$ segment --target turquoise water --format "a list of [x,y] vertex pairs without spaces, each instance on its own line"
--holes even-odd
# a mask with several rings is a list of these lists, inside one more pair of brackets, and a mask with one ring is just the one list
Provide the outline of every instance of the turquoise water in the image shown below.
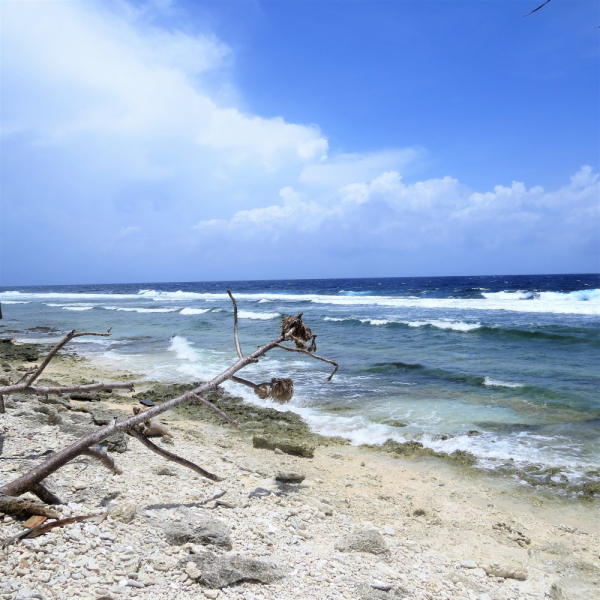
[[[280,375],[294,378],[296,393],[288,408],[300,413],[317,433],[347,436],[354,444],[414,440],[439,451],[467,450],[477,457],[480,468],[503,472],[523,483],[575,488],[583,483],[600,480],[600,277],[596,275],[416,278],[63,286],[0,290],[4,319],[0,323],[0,336],[49,343],[71,328],[114,331],[110,339],[81,339],[75,349],[107,364],[147,374],[147,378],[182,382],[211,378],[236,359],[232,338],[232,307],[225,290],[231,288],[240,303],[240,340],[246,352],[277,336],[280,315],[304,312],[304,320],[318,335],[319,354],[337,360],[342,367],[331,383],[324,382],[329,366],[278,350],[244,371],[244,376],[259,381]],[[247,389],[228,382],[228,389],[257,404],[266,406]]]

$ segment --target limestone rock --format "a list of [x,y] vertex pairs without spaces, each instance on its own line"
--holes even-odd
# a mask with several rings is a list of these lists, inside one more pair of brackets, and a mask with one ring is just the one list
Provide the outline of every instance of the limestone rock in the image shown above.
[[297,472],[285,472],[281,471],[276,475],[275,479],[280,482],[285,483],[295,483],[297,484],[302,482],[305,478],[304,474]]
[[283,453],[308,458],[314,458],[315,446],[301,441],[296,441],[285,438],[274,438],[257,435],[253,437],[253,446],[256,448],[261,448],[273,450],[279,448]]
[[190,562],[194,562],[201,575],[196,581],[212,589],[219,589],[244,581],[270,584],[286,576],[287,570],[273,563],[235,554],[217,555],[210,552],[201,554],[191,555],[184,558],[181,563],[187,568],[191,568]]
[[208,517],[196,517],[192,520],[172,523],[161,524],[165,533],[167,542],[174,545],[182,545],[187,543],[207,545],[213,545],[227,550],[231,550],[232,544],[228,528],[221,521]]
[[528,577],[528,573],[522,569],[503,566],[496,564],[491,564],[491,565],[483,567],[485,571],[488,576],[498,577],[506,579],[513,579],[521,581],[525,581]]
[[361,530],[343,537],[335,543],[335,549],[341,552],[365,552],[378,555],[385,555],[389,554],[389,550],[382,536],[377,531],[371,530]]
[[109,509],[109,515],[115,519],[120,521],[124,523],[128,523],[132,521],[135,516],[137,509],[136,504],[131,502],[124,502],[126,503],[119,504]]

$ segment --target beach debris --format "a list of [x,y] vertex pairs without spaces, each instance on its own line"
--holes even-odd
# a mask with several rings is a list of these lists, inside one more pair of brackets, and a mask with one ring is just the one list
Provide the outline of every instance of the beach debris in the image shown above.
[[280,482],[285,483],[298,484],[304,482],[305,477],[302,473],[293,471],[283,472],[285,471],[279,471],[276,476],[275,479]]
[[285,577],[288,570],[274,563],[256,559],[237,554],[216,555],[210,552],[199,554],[191,554],[181,560],[180,565],[185,568],[188,575],[197,582],[212,589],[220,589],[238,583],[246,582],[270,584]]
[[344,536],[335,543],[335,549],[340,552],[364,552],[379,555],[388,555],[390,551],[383,537],[376,530],[359,530],[349,535]]
[[29,518],[21,524],[22,527],[27,528],[32,528],[44,522],[47,518],[48,517],[34,515]]
[[188,543],[205,545],[213,545],[220,548],[228,550],[232,550],[232,544],[229,529],[220,521],[211,517],[203,515],[189,515],[186,520],[179,522],[169,522],[161,525],[165,534],[167,542],[173,545],[182,545]]
[[156,405],[155,403],[149,400],[145,399],[140,399],[139,402],[143,405],[147,407],[152,407]]

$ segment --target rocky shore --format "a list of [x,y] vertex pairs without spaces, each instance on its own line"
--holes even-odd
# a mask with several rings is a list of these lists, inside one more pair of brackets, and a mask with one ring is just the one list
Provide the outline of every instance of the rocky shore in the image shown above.
[[[171,432],[157,443],[224,478],[216,484],[153,454],[134,439],[123,436],[111,440],[108,447],[123,473],[115,476],[90,458],[78,460],[56,473],[49,483],[56,494],[69,504],[57,507],[62,516],[95,515],[90,519],[9,545],[0,560],[0,598],[115,599],[132,597],[183,600],[202,597],[246,600],[329,599],[394,600],[398,598],[484,600],[550,598],[571,600],[600,598],[600,522],[596,502],[574,502],[538,493],[465,467],[458,456],[454,462],[424,453],[351,447],[344,439],[316,436],[294,412],[253,407],[230,395],[216,393],[210,399],[240,422],[239,429],[223,424],[215,414],[198,405],[182,407],[161,419]],[[114,392],[67,399],[12,397],[0,419],[0,484],[39,463],[42,454],[59,449],[115,416],[128,416],[140,400],[160,402],[187,388],[146,381],[135,394]],[[43,374],[47,384],[140,378],[144,374],[108,373],[100,366],[72,354],[63,354]],[[1,360],[0,377],[14,379],[34,356],[8,347]],[[0,514],[0,540],[23,532],[22,522]]]

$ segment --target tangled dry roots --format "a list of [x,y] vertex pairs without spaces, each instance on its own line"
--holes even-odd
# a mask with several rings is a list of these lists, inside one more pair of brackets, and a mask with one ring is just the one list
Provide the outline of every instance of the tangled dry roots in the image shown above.
[[[305,326],[302,320],[303,312],[296,316],[285,315],[282,319],[280,326],[282,334],[287,338],[291,338],[294,342],[297,348],[311,352],[311,353],[316,351],[316,339],[317,335],[312,333],[311,329]],[[307,348],[307,342],[311,342]]]
[[293,380],[288,378],[273,378],[271,381],[271,396],[276,402],[283,403],[289,402],[293,396],[294,388]]
[[265,399],[269,397],[270,392],[269,389],[267,385],[263,385],[256,387],[254,391],[257,396],[261,399]]

